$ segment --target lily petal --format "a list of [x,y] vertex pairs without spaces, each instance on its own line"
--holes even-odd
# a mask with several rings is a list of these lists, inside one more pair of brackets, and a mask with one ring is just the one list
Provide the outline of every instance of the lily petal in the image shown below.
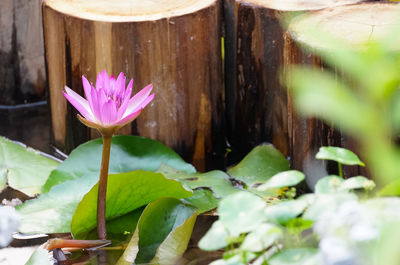
[[143,109],[139,109],[139,110],[135,112],[128,115],[122,119],[117,122],[116,125],[120,126],[121,127],[127,124],[128,123],[129,123],[135,119],[139,116],[142,110]]
[[116,106],[114,101],[110,99],[103,105],[101,112],[102,121],[103,125],[107,126],[115,124],[117,119],[117,111]]
[[101,123],[101,108],[99,100],[99,94],[100,94],[97,89],[92,86],[91,89],[92,102],[92,106],[89,107],[91,107],[94,118],[94,121]]
[[143,109],[154,99],[155,95],[154,93],[152,94],[144,100],[140,106],[141,109]]
[[[135,80],[131,79],[127,86],[126,90],[131,89],[131,91],[133,87],[133,83],[134,81]],[[126,96],[126,91],[125,94]]]
[[153,85],[151,84],[149,84],[141,90],[130,99],[128,107],[126,112],[128,113],[132,113],[136,111],[140,107],[142,103],[148,96],[150,94],[153,87]]
[[118,77],[115,84],[115,92],[118,97],[122,99],[123,96],[125,91],[125,84],[126,80],[125,76],[123,72],[121,72]]
[[104,86],[103,85],[103,81],[102,74],[98,73],[97,75],[96,82],[95,86],[97,91],[99,91],[100,87]]
[[64,95],[71,104],[87,119],[89,120],[93,120],[93,115],[91,111],[89,106],[88,101],[83,98],[78,94],[66,86],[65,87],[65,91],[67,92],[63,92]]
[[129,87],[125,93],[125,97],[122,100],[120,107],[118,110],[117,120],[118,118],[118,120],[122,118],[124,115],[127,109],[129,103],[130,97],[132,91],[131,87],[129,90]]
[[82,75],[82,81],[85,95],[91,109],[93,110],[92,98],[91,93],[91,89],[92,87],[88,80]]

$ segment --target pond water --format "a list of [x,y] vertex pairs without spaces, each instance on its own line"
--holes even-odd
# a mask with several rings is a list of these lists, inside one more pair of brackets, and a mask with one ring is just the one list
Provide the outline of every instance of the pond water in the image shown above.
[[[70,252],[57,249],[49,253],[49,257],[53,256],[55,264],[64,265],[101,265],[116,264],[123,253],[129,240],[128,237],[125,241],[113,240],[112,244],[99,249],[92,249]],[[33,251],[38,248],[51,238],[68,238],[71,234],[55,234],[47,235],[43,234],[37,235],[29,235],[15,234],[14,239],[11,243],[8,249],[0,250],[0,256],[4,256],[4,260],[0,259],[0,264],[24,264]],[[216,216],[200,215],[197,220],[187,249],[183,255],[176,261],[175,265],[206,265],[221,257],[222,252],[204,252],[197,247],[199,241],[210,227],[212,223],[216,220]],[[21,256],[21,263],[16,262],[18,255]],[[17,263],[6,263],[12,260]],[[145,263],[148,265],[152,263]]]

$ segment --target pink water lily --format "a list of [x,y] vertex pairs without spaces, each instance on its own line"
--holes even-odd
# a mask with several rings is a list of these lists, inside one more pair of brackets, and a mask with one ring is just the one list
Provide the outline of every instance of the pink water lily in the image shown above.
[[85,99],[68,87],[65,87],[64,95],[71,104],[79,111],[82,116],[78,114],[78,118],[86,125],[90,127],[99,129],[101,131],[109,131],[113,133],[126,124],[134,120],[141,112],[153,99],[155,95],[151,94],[152,84],[148,85],[132,97],[131,96],[132,92],[133,80],[132,78],[125,89],[126,79],[124,73],[120,73],[116,80],[113,75],[109,76],[104,69],[103,72],[98,74],[95,87],[82,75],[83,86],[86,98]]
[[155,95],[151,94],[152,84],[148,85],[131,98],[133,81],[132,78],[125,89],[126,80],[125,75],[121,72],[116,80],[113,75],[109,76],[105,70],[98,74],[95,87],[82,75],[83,86],[86,98],[85,99],[69,88],[65,86],[64,97],[81,113],[77,115],[81,122],[90,127],[98,129],[102,135],[102,156],[98,189],[97,214],[97,230],[99,239],[105,240],[107,236],[106,227],[106,197],[108,173],[112,138],[113,134],[120,128],[135,119],[141,112],[153,99]]

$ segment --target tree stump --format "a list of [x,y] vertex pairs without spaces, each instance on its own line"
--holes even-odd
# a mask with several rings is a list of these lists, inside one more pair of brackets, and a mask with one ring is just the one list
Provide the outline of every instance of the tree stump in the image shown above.
[[[299,12],[303,12],[358,2],[361,0],[231,0],[227,0],[224,7],[225,13],[226,34],[225,43],[225,72],[228,138],[232,148],[232,160],[236,161],[259,143],[266,141],[272,143],[284,154],[291,157],[292,164],[296,165],[293,155],[287,105],[288,101],[286,90],[280,85],[280,71],[284,63],[284,45],[285,31],[281,25],[282,16],[295,15]],[[321,131],[321,137],[326,137],[327,132]]]
[[[309,39],[306,34],[309,30],[309,24],[318,25],[319,29],[324,31],[335,37],[343,40],[352,45],[356,49],[362,48],[364,44],[371,40],[378,39],[383,36],[391,29],[392,25],[396,25],[400,14],[400,5],[393,3],[360,3],[360,4],[330,8],[315,12],[309,15],[296,18],[289,26],[287,35],[285,39],[285,69],[290,72],[290,64],[309,64],[324,71],[328,68],[313,52],[314,49],[327,49],[321,43],[314,40]],[[358,153],[359,149],[354,140],[313,118],[309,119],[300,118],[293,110],[293,103],[288,101],[289,116],[291,126],[292,152],[294,167],[299,168],[303,168],[306,161],[310,161],[314,155],[319,144],[331,144],[348,148]],[[353,167],[344,167],[344,172],[345,177],[359,175],[369,176],[369,172],[363,167]],[[340,78],[341,74],[340,69],[329,69],[334,71]],[[308,50],[300,50],[298,44],[308,47]]]
[[83,73],[89,80],[94,81],[97,73],[104,69],[115,75],[122,71],[129,78],[134,78],[134,93],[149,83],[154,85],[155,100],[142,113],[133,125],[124,129],[124,133],[131,133],[156,139],[173,148],[188,161],[193,163],[201,170],[211,161],[219,163],[223,156],[223,108],[222,68],[220,34],[220,8],[218,0],[186,0],[140,1],[118,0],[114,1],[102,0],[46,0],[43,6],[45,45],[49,83],[52,118],[52,132],[56,145],[67,152],[96,134],[88,131],[76,118],[76,111],[66,101],[61,92],[65,84],[82,95],[81,77]]
[[37,101],[45,99],[45,67],[43,47],[42,26],[40,11],[41,4],[41,0],[33,0],[29,1],[23,0],[0,0],[0,104],[7,105],[13,105]]

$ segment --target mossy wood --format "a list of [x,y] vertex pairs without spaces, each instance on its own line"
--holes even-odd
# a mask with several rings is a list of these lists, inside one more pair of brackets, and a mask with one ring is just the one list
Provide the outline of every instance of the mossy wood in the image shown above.
[[[310,34],[310,25],[319,25],[319,29],[350,44],[356,49],[362,49],[365,44],[372,40],[382,37],[395,25],[400,13],[400,4],[391,3],[379,3],[362,3],[326,9],[314,12],[308,16],[303,16],[296,19],[289,25],[287,37],[285,39],[285,53],[284,58],[286,71],[290,71],[290,65],[295,64],[308,64],[317,69],[333,71],[340,79],[342,75],[339,68],[333,69],[323,63],[319,57],[314,54],[315,49],[329,49],[316,39],[309,38]],[[288,106],[288,115],[290,127],[289,132],[290,138],[292,142],[291,151],[292,162],[294,167],[302,170],[304,166],[304,161],[308,161],[313,158],[321,145],[331,145],[344,147],[359,153],[360,149],[357,145],[356,141],[318,120],[312,118],[308,119],[302,118],[295,112],[293,104],[289,97]],[[349,167],[345,166],[343,172],[346,177],[359,175],[370,176],[366,168],[354,166]],[[305,50],[300,50],[299,44],[309,48]]]
[[[293,16],[299,13],[317,10],[324,8],[359,2],[359,0],[333,0],[329,1],[321,0],[227,0],[224,6],[226,30],[225,46],[226,52],[225,58],[228,138],[232,146],[234,159],[239,158],[251,150],[256,145],[264,141],[273,143],[285,156],[291,156],[293,164],[298,157],[292,157],[293,153],[292,147],[298,144],[292,137],[292,124],[297,122],[290,119],[290,109],[288,109],[288,100],[287,93],[280,83],[280,72],[284,64],[284,55],[290,47],[285,47],[286,32],[281,24],[283,18]],[[315,121],[315,131],[319,133],[321,138],[326,138],[328,131],[319,121]],[[302,124],[294,124],[297,130],[301,129]],[[328,144],[323,141],[318,140],[318,144]],[[301,133],[308,133],[307,129]],[[303,156],[300,152],[297,156]]]
[[133,125],[123,128],[120,133],[128,134],[132,133],[156,139],[173,148],[188,161],[193,163],[200,169],[204,168],[209,161],[217,162],[216,156],[221,155],[223,106],[221,47],[220,40],[220,6],[217,0],[198,1],[194,0],[135,1],[121,0],[114,1],[100,0],[74,0],[70,1],[56,0],[45,0],[43,6],[45,45],[49,81],[53,139],[56,146],[67,152],[88,139],[96,136],[96,132],[90,131],[76,119],[76,112],[72,106],[67,103],[61,92],[65,84],[82,95],[83,92],[81,78],[83,74],[93,83],[96,78],[96,73],[104,69],[115,75],[122,71],[129,77],[134,78],[134,93],[149,83],[154,85],[155,100],[142,113]]

